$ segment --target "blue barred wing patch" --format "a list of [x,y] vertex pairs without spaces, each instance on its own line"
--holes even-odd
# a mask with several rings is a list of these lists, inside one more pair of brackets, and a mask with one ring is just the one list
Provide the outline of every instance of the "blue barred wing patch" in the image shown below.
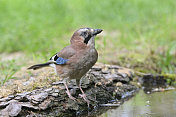
[[56,61],[56,64],[60,65],[67,64],[65,63],[69,60],[67,59],[63,59],[65,58],[58,57]]

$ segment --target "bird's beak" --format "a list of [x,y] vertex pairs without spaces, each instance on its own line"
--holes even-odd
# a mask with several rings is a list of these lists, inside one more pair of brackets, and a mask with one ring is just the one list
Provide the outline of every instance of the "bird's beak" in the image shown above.
[[94,28],[93,33],[94,36],[102,32],[104,30],[100,29],[95,29]]

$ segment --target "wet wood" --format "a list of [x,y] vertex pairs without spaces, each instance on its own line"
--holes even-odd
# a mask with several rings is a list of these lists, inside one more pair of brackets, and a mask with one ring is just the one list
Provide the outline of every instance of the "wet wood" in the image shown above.
[[[53,82],[50,87],[45,88],[45,87],[33,90],[33,91],[14,94],[15,95],[12,94],[6,97],[0,98],[0,116],[56,116],[79,116],[85,114],[88,110],[87,104],[80,96],[79,98],[80,91],[76,85],[75,81],[71,81],[69,85],[69,89],[74,97],[76,97],[76,101],[70,100],[65,92],[65,88],[61,82]],[[133,76],[133,72],[128,69],[125,69],[121,67],[113,65],[98,65],[94,67],[87,73],[86,77],[82,79],[82,87],[86,94],[88,99],[90,102],[90,106],[89,111],[95,107],[96,106],[117,106],[120,104],[110,104],[108,103],[109,101],[118,99],[122,99],[125,93],[133,91],[134,93],[137,88],[136,87],[136,86],[130,84],[131,79],[132,81]],[[133,94],[128,94],[131,95]]]

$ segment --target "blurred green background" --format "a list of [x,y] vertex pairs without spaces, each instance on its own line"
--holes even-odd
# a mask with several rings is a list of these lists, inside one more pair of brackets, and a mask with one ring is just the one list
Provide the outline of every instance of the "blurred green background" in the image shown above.
[[2,61],[3,56],[1,56],[1,61],[0,66],[1,71],[8,71],[10,68],[12,72],[23,66],[29,65],[29,61],[37,61],[44,62],[50,58],[54,54],[69,44],[69,40],[74,31],[83,27],[100,28],[104,30],[104,32],[96,38],[96,47],[99,52],[99,62],[111,64],[115,64],[136,69],[145,72],[155,72],[159,73],[163,72],[172,73],[176,73],[175,66],[176,68],[176,0],[0,0],[0,54],[18,52],[25,54],[18,59],[7,61]]

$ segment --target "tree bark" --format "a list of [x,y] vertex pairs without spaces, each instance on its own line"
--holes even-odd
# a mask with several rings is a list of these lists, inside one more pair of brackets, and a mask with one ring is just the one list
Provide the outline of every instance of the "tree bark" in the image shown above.
[[71,93],[76,99],[76,101],[69,99],[65,91],[64,85],[60,82],[53,82],[49,88],[45,88],[45,87],[28,92],[20,93],[14,95],[10,95],[6,97],[0,99],[0,116],[80,116],[85,115],[93,110],[97,107],[104,105],[113,105],[108,103],[112,102],[116,102],[132,95],[137,91],[137,87],[129,83],[133,77],[133,73],[131,70],[117,66],[113,65],[98,65],[100,66],[95,66],[87,73],[86,77],[82,79],[82,87],[87,96],[87,97],[90,102],[90,106],[88,108],[87,103],[78,95],[81,93],[75,82],[71,81],[69,85],[69,89]]

